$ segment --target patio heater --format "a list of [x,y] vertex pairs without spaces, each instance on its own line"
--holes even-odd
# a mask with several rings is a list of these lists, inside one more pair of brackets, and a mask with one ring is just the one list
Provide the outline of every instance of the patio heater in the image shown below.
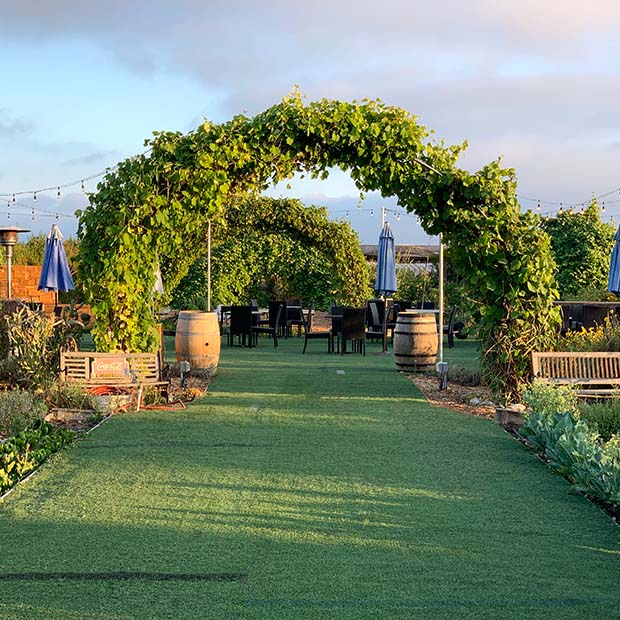
[[30,232],[30,230],[17,227],[7,226],[5,227],[0,227],[0,245],[4,246],[5,251],[7,274],[7,299],[11,299],[12,265],[13,248],[16,244],[18,240],[18,234],[21,233]]

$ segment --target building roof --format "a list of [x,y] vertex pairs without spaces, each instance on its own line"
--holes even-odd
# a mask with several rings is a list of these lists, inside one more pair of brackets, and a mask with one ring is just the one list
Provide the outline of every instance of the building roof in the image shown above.
[[[412,245],[396,244],[395,248],[396,260],[397,263],[419,263],[432,262],[438,258],[439,254],[439,245]],[[377,256],[378,248],[377,244],[371,245],[362,244],[361,247],[366,259],[370,261],[377,261]]]

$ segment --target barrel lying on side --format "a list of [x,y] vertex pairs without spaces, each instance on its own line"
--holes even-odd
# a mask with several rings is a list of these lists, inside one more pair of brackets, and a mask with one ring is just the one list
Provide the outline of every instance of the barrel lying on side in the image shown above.
[[437,325],[434,313],[411,311],[405,311],[398,314],[394,332],[393,343],[394,352],[397,369],[404,372],[416,372],[429,370],[434,368],[436,362],[438,347],[438,338]]
[[192,311],[180,311],[178,317],[175,338],[176,361],[188,361],[192,368],[206,369],[218,366],[220,351],[220,340],[219,325],[216,314],[212,312]]

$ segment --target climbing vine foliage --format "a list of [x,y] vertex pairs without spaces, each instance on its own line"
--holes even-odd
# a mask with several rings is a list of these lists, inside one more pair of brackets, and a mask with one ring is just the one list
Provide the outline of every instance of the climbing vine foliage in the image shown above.
[[443,240],[450,245],[457,269],[473,284],[483,317],[484,365],[491,385],[508,399],[515,396],[528,372],[530,350],[548,346],[557,330],[559,315],[551,303],[557,298],[548,236],[537,226],[533,217],[521,213],[515,196],[516,182],[513,170],[502,168],[499,161],[492,162],[473,174],[455,166],[464,145],[448,146],[430,140],[427,130],[407,111],[374,101],[346,102],[327,100],[306,104],[297,92],[253,118],[238,116],[223,125],[206,122],[191,134],[158,133],[148,142],[149,152],[124,161],[104,179],[80,216],[80,247],[79,266],[97,321],[93,336],[99,349],[149,350],[156,344],[152,293],[155,269],[163,257],[171,258],[163,277],[169,290],[174,287],[196,257],[192,249],[204,245],[207,220],[220,218],[229,199],[240,192],[259,192],[297,172],[324,179],[335,166],[348,171],[361,193],[376,190],[384,196],[395,196],[405,209],[416,213],[428,234],[443,233]]
[[[366,262],[358,236],[346,221],[331,221],[324,207],[306,206],[298,199],[274,198],[250,194],[238,194],[228,202],[222,220],[212,227],[212,269],[211,280],[212,308],[218,304],[243,304],[255,299],[264,307],[271,298],[299,298],[306,307],[312,302],[314,308],[326,309],[333,300],[346,305],[363,305],[372,293],[370,289],[371,270]],[[171,302],[173,307],[184,308],[197,302],[206,301],[208,283],[206,259],[201,258],[194,263],[174,291]]]

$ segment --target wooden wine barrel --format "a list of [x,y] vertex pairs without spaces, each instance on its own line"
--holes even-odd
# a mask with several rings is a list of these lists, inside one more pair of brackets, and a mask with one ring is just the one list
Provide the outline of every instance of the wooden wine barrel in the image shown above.
[[405,311],[398,314],[393,337],[393,347],[397,369],[404,372],[417,372],[435,368],[438,348],[438,335],[435,314],[427,312]]
[[178,317],[175,338],[176,361],[188,361],[192,368],[205,369],[218,366],[220,351],[220,335],[217,315],[213,312],[191,311],[180,311]]

